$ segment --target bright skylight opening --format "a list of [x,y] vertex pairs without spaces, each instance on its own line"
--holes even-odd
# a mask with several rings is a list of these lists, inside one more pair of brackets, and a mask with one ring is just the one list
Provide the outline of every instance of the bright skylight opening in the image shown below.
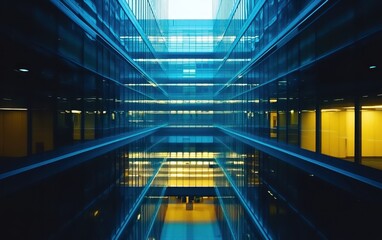
[[169,0],[169,19],[212,19],[212,0]]
[[190,73],[188,74],[192,73],[195,74],[196,70],[194,69],[183,69],[183,73]]

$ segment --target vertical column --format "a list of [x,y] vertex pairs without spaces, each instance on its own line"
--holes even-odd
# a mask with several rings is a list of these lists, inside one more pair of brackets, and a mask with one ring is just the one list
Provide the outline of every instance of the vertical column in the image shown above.
[[355,163],[360,164],[362,163],[362,109],[359,97],[356,97],[355,102],[355,108],[354,112],[355,116],[355,130],[354,137],[355,137],[354,141],[355,146],[354,144],[355,150],[354,148],[355,160],[354,158]]
[[316,115],[316,151],[317,153],[321,153],[321,119],[321,110],[319,104],[319,100],[316,100],[316,105],[315,109]]
[[27,106],[27,156],[29,156],[33,154],[33,134],[32,130],[33,130],[32,108],[30,98],[29,99]]

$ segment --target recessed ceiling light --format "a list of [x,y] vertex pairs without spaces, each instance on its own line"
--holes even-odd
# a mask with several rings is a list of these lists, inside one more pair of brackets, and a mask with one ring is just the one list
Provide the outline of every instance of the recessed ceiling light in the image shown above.
[[29,70],[24,68],[19,68],[18,71],[21,72],[29,72]]
[[26,111],[29,109],[25,108],[0,108],[0,111]]
[[369,66],[369,69],[376,69],[378,67],[376,65],[373,65]]

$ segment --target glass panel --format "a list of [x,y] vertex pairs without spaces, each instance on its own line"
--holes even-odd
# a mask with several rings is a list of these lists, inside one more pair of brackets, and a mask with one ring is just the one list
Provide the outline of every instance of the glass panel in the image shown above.
[[350,160],[354,160],[354,118],[354,109],[349,109],[343,107],[339,108],[327,108],[321,110],[321,119],[322,153],[328,155],[336,157]]

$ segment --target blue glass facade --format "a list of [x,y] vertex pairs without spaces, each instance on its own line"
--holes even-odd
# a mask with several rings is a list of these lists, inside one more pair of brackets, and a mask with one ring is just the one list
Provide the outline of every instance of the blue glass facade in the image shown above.
[[0,9],[0,77],[0,214],[4,220],[0,237],[6,239],[160,239],[170,197],[175,197],[188,204],[200,202],[203,196],[212,196],[222,239],[349,239],[380,238],[378,218],[382,213],[382,133],[380,129],[382,102],[382,30],[381,3],[376,0],[331,1],[263,0],[206,0],[199,8],[211,8],[212,18],[171,19],[174,3],[170,0],[82,0],[18,1],[4,0]]

